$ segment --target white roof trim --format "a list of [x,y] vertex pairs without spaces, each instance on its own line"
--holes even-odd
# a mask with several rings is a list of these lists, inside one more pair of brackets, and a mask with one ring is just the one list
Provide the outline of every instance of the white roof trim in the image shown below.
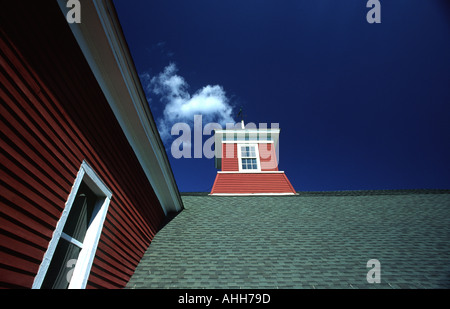
[[282,171],[255,171],[247,170],[245,171],[241,171],[243,172],[237,171],[219,171],[216,173],[221,174],[255,174],[253,173],[262,174],[283,174],[286,172]]
[[[179,211],[183,208],[181,198],[163,145],[149,107],[148,103],[135,67],[112,2],[108,0],[95,0],[91,1],[83,1],[81,9],[81,24],[74,23],[69,25],[106,98],[156,194],[165,213]],[[66,0],[57,0],[65,17],[69,10],[66,6]]]
[[298,195],[298,193],[294,193],[290,192],[291,193],[220,193],[208,194],[211,196],[287,196]]

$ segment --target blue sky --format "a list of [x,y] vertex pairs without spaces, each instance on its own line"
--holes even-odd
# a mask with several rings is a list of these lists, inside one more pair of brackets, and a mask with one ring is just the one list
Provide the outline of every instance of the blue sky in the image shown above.
[[[280,144],[280,170],[284,170],[297,191],[379,189],[450,188],[450,3],[445,0],[411,0],[381,1],[381,24],[369,24],[366,20],[366,0],[265,1],[257,0],[114,0],[122,26],[159,130],[166,131],[176,121],[193,120],[193,113],[203,112],[204,120],[218,121],[235,120],[240,107],[244,108],[245,122],[264,123],[279,123],[281,129]],[[180,191],[210,191],[216,174],[213,159],[174,159],[170,153],[171,138],[162,134]],[[212,103],[208,109],[205,102]]]

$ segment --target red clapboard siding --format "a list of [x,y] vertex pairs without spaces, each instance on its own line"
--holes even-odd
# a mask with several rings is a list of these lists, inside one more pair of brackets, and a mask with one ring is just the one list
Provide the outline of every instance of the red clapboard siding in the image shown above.
[[[278,167],[275,150],[271,144],[262,143],[258,145],[261,165],[261,171],[278,171]],[[224,143],[222,149],[222,171],[239,171],[239,162],[237,151],[237,144],[228,143]]]
[[0,34],[0,193],[0,287],[30,288],[64,206],[82,161],[86,160],[113,193],[88,284],[88,288],[120,288],[125,286],[164,218],[164,214],[154,192],[82,54],[60,10],[56,1],[32,2],[10,1],[0,13],[1,27]]
[[237,144],[226,143],[222,143],[222,171],[237,171],[239,170],[237,150]]
[[295,191],[284,173],[218,173],[211,194],[224,193],[242,193],[240,194],[249,193],[295,193]]
[[278,171],[278,166],[275,149],[272,144],[269,143],[267,144],[262,143],[258,145],[260,158],[261,167],[261,171]]

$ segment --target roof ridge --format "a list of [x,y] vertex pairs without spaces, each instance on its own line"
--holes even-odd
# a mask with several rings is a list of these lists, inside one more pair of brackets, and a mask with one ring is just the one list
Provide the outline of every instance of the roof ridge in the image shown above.
[[[358,190],[324,191],[297,191],[298,195],[296,196],[347,196],[370,195],[394,195],[417,194],[450,194],[450,189],[381,189],[377,190]],[[207,192],[181,192],[181,196],[207,196],[211,193]]]
[[450,194],[450,189],[382,189],[378,190],[353,190],[331,191],[298,191],[299,196],[312,196],[316,195],[320,196],[324,195],[329,196],[346,196],[369,195],[394,195],[417,194]]

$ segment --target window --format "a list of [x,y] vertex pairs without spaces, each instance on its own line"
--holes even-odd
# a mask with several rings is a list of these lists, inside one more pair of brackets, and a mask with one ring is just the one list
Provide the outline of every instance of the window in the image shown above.
[[57,289],[76,288],[84,288],[87,282],[97,246],[112,194],[87,163],[83,162],[64,210],[54,232],[53,236],[33,284],[33,288]]
[[243,158],[242,161],[242,169],[245,170],[257,170],[257,163],[256,158]]
[[242,146],[241,149],[241,156],[242,158],[249,157],[256,157],[256,155],[255,146]]
[[259,154],[257,145],[241,145],[240,148],[239,156],[240,162],[239,170],[242,171],[249,172],[256,171],[260,171]]

